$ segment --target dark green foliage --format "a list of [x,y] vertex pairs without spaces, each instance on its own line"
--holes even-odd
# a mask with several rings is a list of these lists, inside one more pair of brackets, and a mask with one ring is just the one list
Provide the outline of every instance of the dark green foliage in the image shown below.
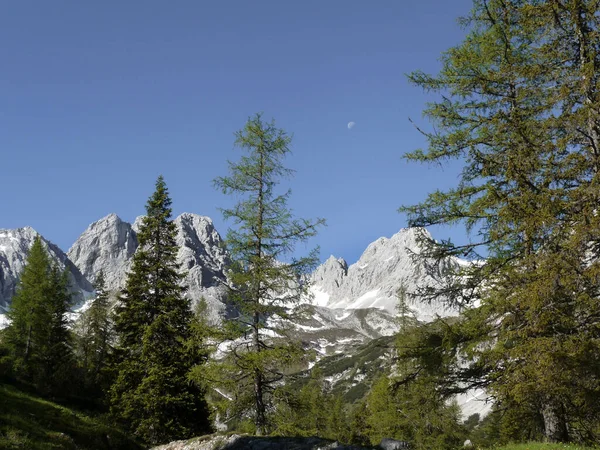
[[370,341],[355,348],[350,355],[342,353],[324,357],[315,364],[315,369],[321,372],[324,377],[333,377],[342,373],[347,374],[341,379],[332,387],[332,394],[342,399],[346,404],[351,405],[363,399],[374,381],[381,376],[387,366],[391,363],[390,354],[393,348],[393,336],[384,336]]
[[370,427],[367,421],[369,412],[366,400],[361,402],[360,402],[351,415],[351,423],[350,427],[351,433],[350,438],[350,442],[357,445],[366,446],[370,445],[371,440],[370,437]]
[[[593,0],[520,1],[476,0],[471,15],[463,21],[471,30],[464,42],[443,54],[441,71],[436,77],[417,72],[409,77],[417,85],[440,94],[440,100],[429,105],[424,112],[436,128],[426,135],[430,147],[407,154],[408,159],[437,164],[453,158],[465,163],[456,188],[434,192],[420,205],[403,208],[408,214],[411,225],[464,224],[471,233],[468,244],[433,243],[425,256],[437,257],[458,256],[479,259],[481,263],[462,267],[444,288],[423,289],[420,293],[426,300],[442,296],[454,304],[471,305],[479,298],[482,306],[465,312],[458,323],[436,334],[443,357],[449,355],[453,346],[468,365],[450,364],[445,389],[484,385],[504,411],[516,408],[515,417],[527,410],[543,419],[545,437],[550,441],[597,441],[600,418],[600,329],[597,325],[600,314],[600,244],[600,216],[597,211],[600,198],[600,36],[599,32],[600,5]],[[533,426],[536,421],[524,421],[521,426]],[[535,427],[524,434],[535,434]]]
[[94,284],[96,295],[89,308],[83,312],[75,327],[77,358],[84,377],[83,383],[86,390],[100,396],[101,388],[106,388],[106,371],[114,339],[114,332],[109,302],[109,295],[105,288],[105,282],[102,270],[98,275]]
[[522,442],[543,441],[544,437],[544,425],[542,416],[535,410],[528,409],[526,404],[524,408],[519,405],[513,405],[509,408],[495,406],[489,414],[469,433],[469,437],[475,446],[480,447],[490,447],[500,445],[505,445],[512,442]]
[[273,434],[285,436],[315,436],[347,443],[350,439],[350,432],[345,405],[340,397],[332,395],[329,391],[327,385],[318,369],[312,371],[309,381],[299,390],[293,386],[285,386],[276,390],[274,403],[275,411],[273,418]]
[[178,248],[175,241],[176,229],[171,217],[171,201],[163,177],[158,177],[156,189],[146,204],[147,215],[143,218],[138,235],[140,246],[134,256],[133,265],[116,309],[115,326],[118,338],[114,356],[116,377],[110,391],[111,412],[138,437],[151,444],[167,442],[204,433],[210,429],[208,418],[209,414],[202,389],[188,381],[188,373],[194,365],[202,362],[197,353],[190,350],[188,343],[191,333],[192,314],[189,302],[184,296],[185,288],[181,284],[183,277],[176,262]]
[[[233,263],[229,277],[229,298],[241,314],[237,319],[227,325],[233,339],[230,356],[214,365],[210,377],[219,381],[222,387],[235,401],[227,406],[227,414],[241,417],[250,411],[254,419],[256,434],[267,433],[269,404],[274,385],[283,379],[286,372],[307,357],[299,343],[292,339],[284,323],[291,318],[289,307],[299,302],[307,286],[300,278],[317,263],[316,252],[311,252],[308,257],[290,258],[296,243],[305,241],[314,235],[318,226],[324,224],[323,220],[294,219],[287,204],[290,191],[280,193],[276,191],[281,179],[290,175],[291,171],[283,166],[282,161],[290,152],[291,138],[282,130],[275,127],[274,123],[264,123],[259,113],[248,120],[244,128],[236,134],[236,146],[247,152],[238,163],[229,163],[230,176],[215,179],[215,184],[223,193],[240,197],[239,202],[232,208],[223,210],[224,217],[233,221],[235,228],[229,230],[226,241]],[[279,336],[274,339],[266,333],[268,328]],[[266,323],[267,318],[272,320],[268,327]]]
[[475,413],[473,414],[472,414],[465,420],[463,424],[467,432],[472,432],[480,423],[481,422],[480,417],[481,417],[479,413]]
[[[365,426],[362,432],[367,435],[374,445],[380,442],[382,438],[389,437],[410,442],[414,449],[448,449],[455,448],[465,440],[466,430],[460,423],[460,410],[456,404],[449,402],[447,393],[440,388],[447,372],[449,360],[444,351],[440,350],[441,342],[437,338],[436,330],[439,323],[429,324],[407,323],[397,336],[397,359],[391,372],[383,375],[373,386],[367,397],[365,406],[366,410]],[[414,357],[415,351],[419,353],[419,358]]]
[[421,380],[408,383],[394,387],[394,382],[387,377],[382,377],[373,387],[367,398],[367,414],[366,418],[367,432],[372,444],[376,445],[384,438],[389,437],[410,442],[414,449],[455,449],[465,440],[466,433],[460,424],[460,408],[455,404],[447,404],[444,398],[437,393],[434,384],[426,383]]
[[40,391],[50,394],[60,394],[67,381],[69,372],[72,368],[73,359],[71,341],[66,314],[69,310],[71,299],[68,287],[67,273],[59,270],[56,266],[52,265],[40,238],[36,237],[28,255],[24,269],[20,276],[19,283],[8,314],[11,323],[5,332],[4,343],[8,351],[14,377],[33,383]]

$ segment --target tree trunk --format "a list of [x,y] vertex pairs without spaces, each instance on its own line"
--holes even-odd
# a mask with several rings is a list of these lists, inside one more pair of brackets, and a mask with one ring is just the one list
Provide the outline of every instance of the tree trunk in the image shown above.
[[547,403],[542,408],[542,414],[544,422],[544,427],[545,441],[555,443],[568,441],[568,431],[564,414],[564,411],[562,407],[551,403]]
[[255,371],[255,392],[256,414],[256,435],[259,436],[266,434],[266,426],[265,407],[263,399],[263,383],[261,371],[257,369]]
[[[255,422],[256,426],[256,435],[264,435],[266,432],[266,425],[265,408],[263,396],[263,379],[262,374],[259,368],[255,368],[255,375],[254,386],[255,396],[256,418]],[[254,344],[256,353],[260,352],[259,319],[259,312],[254,312]]]

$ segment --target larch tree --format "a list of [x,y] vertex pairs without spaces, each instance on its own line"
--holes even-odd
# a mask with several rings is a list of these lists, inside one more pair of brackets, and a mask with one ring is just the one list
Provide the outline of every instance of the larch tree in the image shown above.
[[210,430],[209,413],[202,389],[188,381],[188,372],[199,361],[194,352],[189,351],[188,341],[190,337],[192,316],[189,300],[184,296],[186,289],[182,284],[183,277],[176,260],[178,249],[176,242],[176,227],[171,218],[171,199],[162,175],[156,182],[156,188],[146,205],[146,215],[142,220],[138,234],[139,247],[134,256],[132,267],[116,308],[115,323],[117,342],[114,358],[115,380],[110,390],[111,411],[128,429],[148,443],[155,444],[194,436]]
[[234,227],[229,230],[226,241],[233,262],[229,277],[229,299],[238,309],[240,316],[227,324],[235,339],[231,344],[229,358],[215,364],[217,377],[234,400],[229,412],[241,416],[250,411],[253,416],[256,434],[265,434],[268,430],[268,412],[274,388],[283,378],[287,370],[304,359],[306,355],[300,344],[288,335],[285,324],[292,313],[292,307],[299,303],[308,286],[302,278],[318,262],[316,249],[304,257],[294,257],[295,244],[306,241],[316,234],[318,227],[324,224],[324,219],[311,220],[294,218],[288,204],[290,190],[278,190],[281,180],[291,175],[292,171],[284,167],[283,159],[290,154],[291,138],[285,131],[277,128],[273,122],[266,123],[258,113],[249,119],[243,129],[236,133],[235,145],[246,152],[237,163],[229,162],[229,176],[216,178],[215,185],[225,194],[236,196],[239,200],[233,207],[223,210],[224,218],[233,222]]
[[600,416],[600,282],[600,216],[598,212],[600,189],[600,70],[600,3],[589,0],[475,0],[472,12],[463,22],[471,29],[465,41],[443,54],[441,72],[434,77],[417,71],[409,79],[426,90],[440,93],[441,99],[430,104],[424,112],[434,125],[434,131],[425,131],[429,148],[407,154],[409,160],[436,164],[455,159],[465,164],[456,187],[431,193],[422,204],[402,208],[413,227],[441,224],[464,224],[470,233],[469,243],[429,242],[427,255],[442,260],[449,256],[460,256],[479,261],[463,268],[444,288],[423,289],[419,294],[427,300],[440,295],[467,308],[457,326],[449,328],[439,352],[458,355],[471,364],[455,366],[454,376],[447,381],[448,392],[459,387],[485,387],[500,405],[520,405],[543,418],[545,436],[548,441],[595,440]]

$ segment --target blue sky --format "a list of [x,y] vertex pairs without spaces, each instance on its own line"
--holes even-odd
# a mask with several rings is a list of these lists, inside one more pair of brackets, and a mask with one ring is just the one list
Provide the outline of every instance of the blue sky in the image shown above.
[[[398,206],[421,201],[430,190],[455,184],[458,166],[443,169],[410,164],[401,159],[403,154],[426,144],[409,120],[428,126],[421,113],[429,96],[407,82],[405,74],[418,69],[436,73],[441,52],[460,42],[466,33],[455,21],[470,10],[471,0],[283,1],[279,0],[233,1],[99,1],[40,1],[4,2],[0,7],[0,161],[2,188],[0,228],[31,226],[66,251],[88,224],[114,211],[127,222],[144,212],[145,199],[152,193],[157,176],[163,173],[174,201],[174,213],[192,212],[212,217],[223,236],[227,228],[218,209],[229,205],[232,201],[214,190],[211,180],[226,173],[226,159],[236,160],[241,152],[233,148],[234,132],[242,127],[248,117],[259,111],[293,135],[293,155],[285,163],[297,172],[295,178],[283,185],[292,189],[291,206],[299,217],[326,217],[328,224],[309,246],[320,245],[322,260],[333,254],[354,263],[368,244],[381,236],[390,236],[406,225],[406,218],[397,212]],[[435,238],[461,237],[460,229],[433,229]],[[351,120],[357,124],[351,131],[346,126]]]

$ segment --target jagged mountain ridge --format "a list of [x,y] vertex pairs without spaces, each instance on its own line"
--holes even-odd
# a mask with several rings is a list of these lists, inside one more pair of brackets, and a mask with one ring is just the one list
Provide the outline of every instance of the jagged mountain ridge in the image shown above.
[[[435,273],[425,269],[425,264],[416,256],[421,252],[421,238],[431,239],[429,232],[422,228],[404,228],[390,238],[382,237],[370,244],[356,263],[349,266],[344,259],[332,256],[316,269],[311,278],[314,303],[328,308],[349,310],[369,308],[383,309],[392,315],[396,315],[397,297],[398,289],[402,286],[410,293],[417,292],[419,288],[426,286],[434,286],[447,276],[451,270],[466,263],[458,259],[449,259],[443,264],[435,266]],[[457,315],[458,311],[445,305],[442,299],[434,303],[414,302],[409,305],[419,320],[430,321],[437,315],[444,316]]]
[[[93,283],[101,269],[104,273],[108,289],[115,292],[124,286],[126,275],[131,266],[133,256],[138,246],[136,226],[123,221],[115,214],[109,215],[93,223],[80,235],[67,254],[42,236],[43,241],[53,261],[57,262],[61,268],[68,268],[76,308],[82,306],[84,299],[93,295]],[[179,247],[178,260],[182,270],[186,271],[187,296],[194,301],[205,298],[208,304],[211,319],[216,320],[227,313],[225,302],[225,291],[221,284],[225,279],[225,272],[228,260],[223,243],[210,218],[188,213],[184,213],[175,219],[177,230],[176,241]],[[6,311],[15,292],[19,277],[34,239],[39,234],[30,227],[11,230],[0,230],[0,318],[0,324],[5,324],[5,318],[2,313]]]
[[[221,283],[226,279],[225,272],[228,260],[222,240],[209,217],[184,212],[174,220],[177,230],[176,242],[179,247],[177,260],[182,270],[186,272],[185,282],[188,287],[187,295],[194,305],[201,297],[206,299],[211,320],[217,320],[226,313],[225,291]],[[137,232],[143,217],[138,217],[133,225],[123,221],[117,215],[111,214],[89,225],[67,253],[88,279],[94,280],[101,269],[104,273],[108,290],[117,291],[124,287],[127,272],[130,270],[134,254],[138,246]]]
[[[344,316],[339,312],[374,308],[381,311],[378,317],[385,313],[394,316],[397,300],[396,291],[402,285],[412,292],[422,285],[435,283],[436,279],[426,272],[413,254],[419,252],[419,234],[428,232],[423,229],[410,228],[401,230],[390,238],[381,238],[370,244],[357,262],[349,266],[342,258],[329,257],[310,277],[312,297],[306,301],[318,306],[337,311],[336,316]],[[122,288],[138,244],[136,232],[142,217],[137,218],[133,225],[123,221],[115,214],[109,215],[91,224],[78,238],[66,255],[53,244],[49,244],[61,262],[73,268],[72,277],[83,291],[91,291],[91,285],[101,269],[104,273],[108,288],[115,291]],[[210,218],[184,212],[174,220],[177,226],[178,261],[186,272],[186,283],[189,287],[188,296],[195,301],[203,297],[207,300],[212,318],[216,320],[226,314],[225,295],[222,283],[226,278],[228,259],[223,243]],[[15,230],[3,230],[0,239],[0,307],[7,308],[32,238],[24,239],[25,235],[34,236],[36,232],[30,228]],[[419,320],[430,320],[435,315],[455,315],[456,311],[446,308],[441,301],[435,304],[411,304]],[[388,325],[380,328],[378,334],[365,336],[369,338],[394,333],[397,328]],[[448,261],[447,268],[463,263],[458,261]],[[338,329],[341,321],[333,321],[330,326]],[[315,315],[323,317],[324,310],[319,310]],[[443,268],[438,277],[444,277]]]

